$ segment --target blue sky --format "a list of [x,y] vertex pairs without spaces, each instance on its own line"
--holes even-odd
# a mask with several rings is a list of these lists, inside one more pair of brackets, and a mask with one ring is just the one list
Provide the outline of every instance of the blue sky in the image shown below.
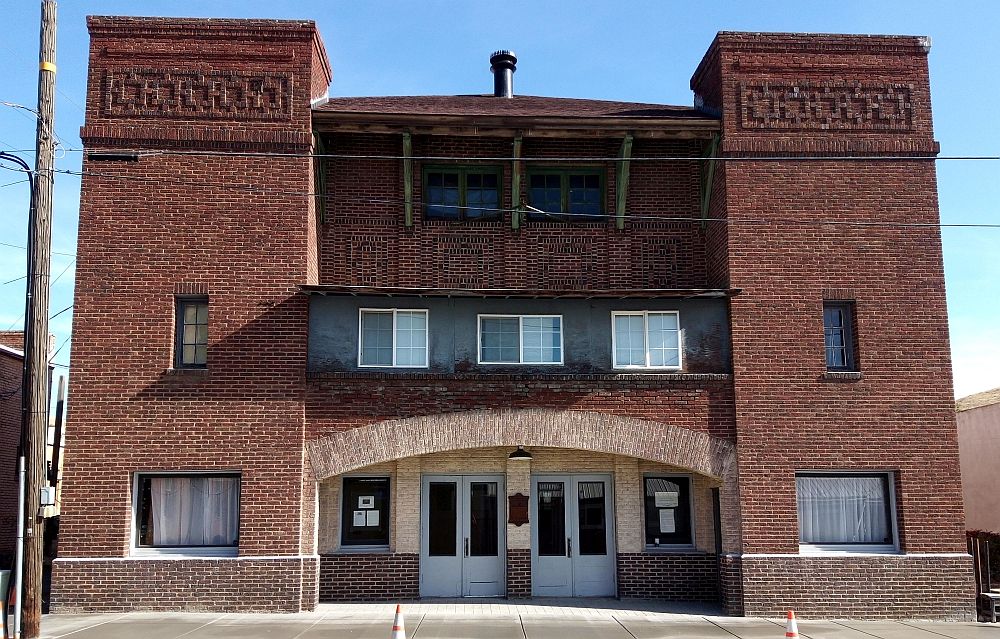
[[[537,0],[444,2],[431,0],[397,2],[252,0],[200,2],[96,0],[64,0],[59,7],[57,131],[67,149],[80,148],[78,131],[83,119],[87,51],[86,14],[105,14],[222,17],[306,18],[317,21],[334,67],[333,96],[480,93],[492,90],[487,57],[496,48],[513,48],[519,57],[514,91],[525,94],[687,104],[693,102],[687,80],[718,30],[839,32],[929,35],[933,40],[930,62],[935,130],[944,156],[1000,154],[1000,85],[997,63],[1000,58],[1000,2],[849,1],[796,3],[747,1],[685,2],[554,2]],[[943,229],[956,394],[960,396],[1000,386],[1000,229]],[[938,161],[939,193],[943,223],[1000,223],[1000,162]],[[3,5],[7,26],[0,50],[5,81],[0,88],[0,101],[35,107],[39,3],[33,0],[7,0]],[[27,189],[19,174],[0,170],[0,243],[26,245]],[[56,181],[53,251],[74,254],[80,178],[60,174]],[[0,150],[33,149],[35,128],[32,114],[0,104]],[[70,255],[53,255],[52,276],[65,272],[52,289],[51,314],[72,304],[73,267]],[[23,282],[0,284],[0,329],[22,326]],[[24,275],[25,251],[0,244],[0,283]],[[68,310],[51,321],[59,346],[69,338],[72,313]],[[80,153],[66,152],[57,162],[57,168],[79,169]],[[69,364],[68,343],[55,358],[59,364]],[[32,152],[20,153],[33,164]]]

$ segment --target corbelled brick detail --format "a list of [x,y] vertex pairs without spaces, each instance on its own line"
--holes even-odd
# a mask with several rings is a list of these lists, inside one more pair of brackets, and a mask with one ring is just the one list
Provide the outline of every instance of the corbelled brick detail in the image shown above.
[[527,549],[508,549],[506,560],[507,565],[506,580],[506,595],[508,599],[517,599],[530,598],[532,593],[531,572],[531,551]]
[[320,560],[319,597],[320,602],[341,601],[377,601],[419,598],[419,555],[412,553],[343,553],[322,556]]
[[719,600],[719,569],[716,554],[688,552],[682,553],[658,552],[617,553],[618,597],[625,598],[661,599],[680,601],[694,601],[715,602]]
[[232,612],[296,612],[314,609],[317,559],[306,557],[290,557],[278,559],[138,559],[82,561],[78,560],[57,560],[53,563],[52,612],[74,614],[141,611]]
[[962,621],[973,620],[975,596],[970,556],[951,557],[907,555],[819,557],[788,556],[742,557],[742,566],[745,615],[779,617],[790,608],[804,616],[869,619],[892,618],[929,618]]

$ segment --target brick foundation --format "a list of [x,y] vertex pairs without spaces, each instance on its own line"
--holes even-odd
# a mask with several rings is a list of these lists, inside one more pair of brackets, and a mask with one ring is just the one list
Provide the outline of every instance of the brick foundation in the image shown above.
[[298,612],[315,608],[316,559],[299,557],[258,559],[249,557],[220,559],[124,559],[56,560],[53,565],[52,612],[67,614],[139,611],[235,612]]
[[744,615],[742,579],[742,560],[740,556],[724,555],[719,557],[719,586],[722,603],[726,614],[732,616],[740,616]]
[[752,616],[782,616],[789,608],[806,617],[824,617],[866,619],[898,618],[967,621],[973,619],[974,593],[970,557],[889,555],[885,556],[818,557],[787,556],[742,557],[745,614]]
[[618,553],[617,559],[618,593],[620,598],[662,599],[684,601],[719,601],[718,565],[716,555],[707,553],[658,553]]
[[319,581],[319,600],[323,602],[338,601],[378,601],[396,599],[415,599],[419,597],[419,555],[410,553],[345,553],[322,556],[320,560]]
[[506,557],[507,566],[506,583],[507,599],[531,598],[531,551],[527,549],[508,549]]

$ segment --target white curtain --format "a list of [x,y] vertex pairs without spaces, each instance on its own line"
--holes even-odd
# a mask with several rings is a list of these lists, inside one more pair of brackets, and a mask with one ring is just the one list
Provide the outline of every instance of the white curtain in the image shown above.
[[846,477],[797,477],[798,513],[801,543],[818,544],[882,544],[891,542],[887,518],[886,479],[878,477]]
[[150,478],[151,503],[153,514],[153,546],[221,546],[234,545],[237,539],[239,511],[238,498],[238,477],[199,477],[174,476]]

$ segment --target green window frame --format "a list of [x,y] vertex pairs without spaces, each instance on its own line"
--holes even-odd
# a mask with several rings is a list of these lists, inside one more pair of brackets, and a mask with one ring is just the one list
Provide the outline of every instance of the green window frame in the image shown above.
[[438,166],[430,165],[422,168],[422,189],[421,193],[424,219],[453,221],[472,220],[486,220],[493,221],[501,218],[501,210],[502,168],[497,166]]
[[528,210],[528,219],[532,221],[549,222],[605,222],[608,218],[606,195],[606,170],[602,167],[571,167],[569,168],[543,168],[529,169],[527,176],[527,188],[528,202],[531,207],[540,211]]

